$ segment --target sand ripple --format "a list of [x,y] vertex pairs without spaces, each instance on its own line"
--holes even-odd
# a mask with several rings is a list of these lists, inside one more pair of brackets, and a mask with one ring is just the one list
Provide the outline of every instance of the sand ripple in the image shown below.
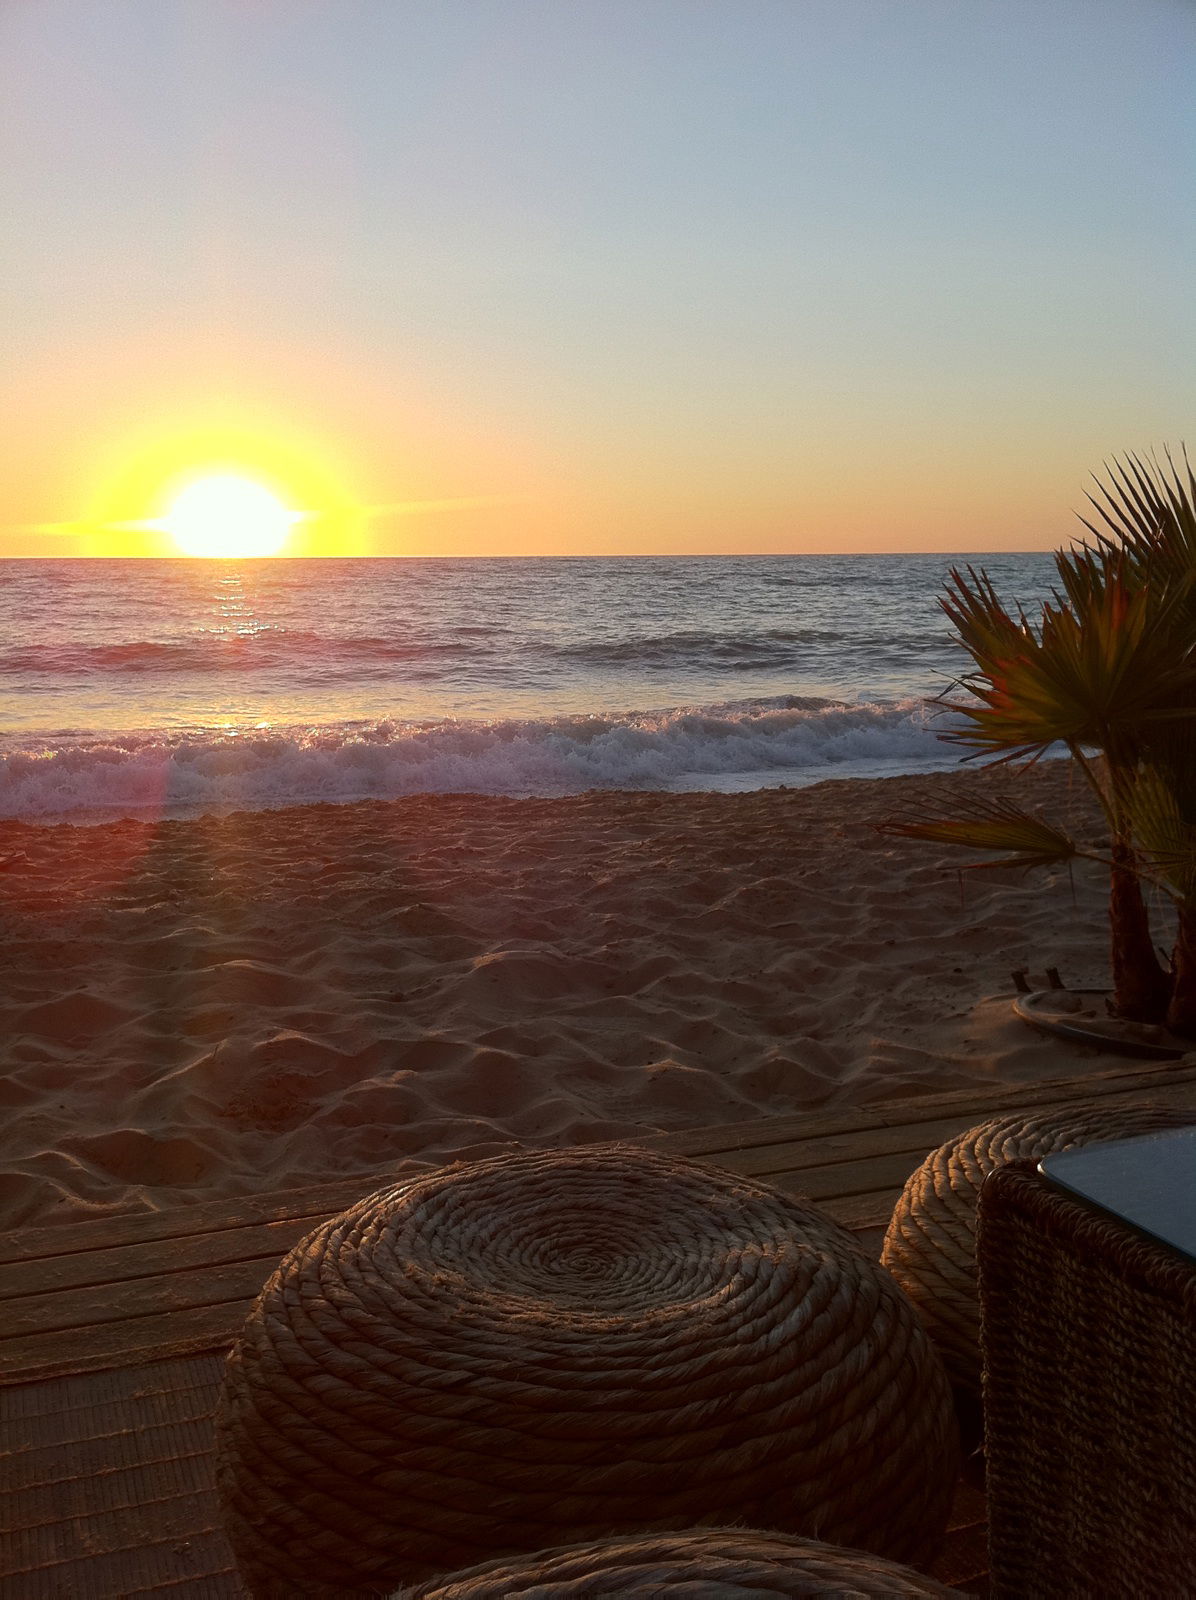
[[[0,1039],[0,1224],[11,1226],[281,1187],[495,1149],[505,1142],[565,1143],[722,1122],[971,1081],[1081,1070],[1086,1053],[1042,1040],[1011,1019],[1005,999],[1012,967],[1059,965],[1073,985],[1104,982],[1105,941],[1100,873],[1047,878],[970,878],[961,898],[957,857],[876,836],[869,824],[950,789],[994,780],[965,774],[740,795],[593,794],[545,801],[422,795],[398,802],[83,828],[0,827]],[[1058,768],[1003,783],[1085,816]]]

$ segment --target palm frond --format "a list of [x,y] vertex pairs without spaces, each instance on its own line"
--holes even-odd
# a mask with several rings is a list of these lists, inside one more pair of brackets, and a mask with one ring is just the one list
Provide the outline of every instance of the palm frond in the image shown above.
[[1016,616],[1001,603],[985,573],[953,569],[941,605],[977,668],[958,680],[970,699],[946,702],[963,720],[963,726],[943,732],[941,738],[989,753],[1039,754],[1053,743],[1105,750],[1116,763],[1133,759],[1143,722],[1196,703],[1196,664],[1183,597],[1132,584],[1118,559],[1080,555],[1060,563],[1068,600],[1044,603],[1036,629],[1019,609]]
[[1196,906],[1196,717],[1152,730],[1148,746],[1130,796],[1129,812],[1138,845],[1146,862],[1176,898]]
[[1184,449],[1182,469],[1165,448],[1164,463],[1130,454],[1106,463],[1107,483],[1095,480],[1097,493],[1086,496],[1099,521],[1079,518],[1097,541],[1097,549],[1107,555],[1116,553],[1127,560],[1137,582],[1179,586],[1191,592],[1196,581],[1196,477]]
[[1178,900],[1196,907],[1196,822],[1185,816],[1178,791],[1155,768],[1142,774],[1134,790],[1132,813],[1135,836],[1145,864],[1162,880],[1163,886]]
[[979,850],[1012,852],[995,859],[969,864],[970,870],[1010,867],[1032,868],[1049,866],[1073,859],[1082,852],[1068,834],[1006,800],[975,800],[961,805],[963,816],[887,821],[877,825],[877,831],[883,834]]

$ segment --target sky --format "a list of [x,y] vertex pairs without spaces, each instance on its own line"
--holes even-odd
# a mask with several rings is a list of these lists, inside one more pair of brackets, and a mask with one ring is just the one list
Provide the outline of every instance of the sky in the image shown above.
[[0,485],[0,556],[172,554],[161,520],[177,487],[205,471],[238,472],[269,487],[297,514],[289,554],[473,555],[1045,549],[1073,536],[1089,477],[1113,454],[1196,442],[1196,95],[1196,6],[1186,0],[4,0],[0,7],[0,419],[7,463]]

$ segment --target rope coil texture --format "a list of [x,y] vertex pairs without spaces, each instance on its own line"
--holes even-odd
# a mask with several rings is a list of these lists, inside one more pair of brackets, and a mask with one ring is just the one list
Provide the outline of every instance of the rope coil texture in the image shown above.
[[912,1600],[938,1600],[958,1593],[907,1568],[866,1553],[781,1534],[742,1529],[710,1529],[660,1535],[651,1534],[541,1551],[522,1560],[491,1562],[397,1593],[390,1600],[500,1600],[511,1595],[523,1600],[571,1600],[585,1596],[686,1594],[712,1597],[813,1596],[846,1600],[862,1597],[908,1597]]
[[880,1259],[917,1307],[930,1334],[940,1351],[954,1386],[976,1397],[980,1391],[979,1317],[975,1248],[977,1200],[982,1183],[991,1171],[1013,1160],[1040,1157],[1068,1148],[1116,1140],[1193,1123],[1193,1112],[1154,1105],[1114,1106],[1100,1102],[1089,1102],[1032,1114],[1011,1114],[973,1127],[930,1154],[907,1181],[888,1227]]
[[1004,1166],[985,1187],[980,1204],[978,1252],[983,1313],[984,1395],[993,1593],[1001,1600],[1119,1600],[1196,1594],[1196,1267],[1187,1259],[1053,1188],[1029,1162]]
[[885,1272],[832,1219],[765,1186],[662,1154],[610,1146],[512,1155],[438,1170],[376,1195],[319,1228],[288,1255],[263,1290],[230,1357],[217,1418],[217,1474],[227,1530],[244,1580],[255,1596],[338,1595],[423,1581],[469,1562],[619,1533],[739,1522],[823,1538],[922,1565],[940,1544],[955,1482],[957,1444],[946,1375],[913,1310]]

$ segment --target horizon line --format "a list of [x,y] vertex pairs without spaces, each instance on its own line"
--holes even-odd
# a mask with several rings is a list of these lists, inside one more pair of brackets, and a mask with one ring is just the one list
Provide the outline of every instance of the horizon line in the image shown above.
[[219,557],[180,554],[138,555],[0,555],[0,561],[60,562],[87,561],[92,562],[123,561],[225,565],[244,562],[269,563],[328,561],[542,560],[788,559],[805,557],[939,555],[952,556],[1053,554],[1060,546],[1008,549],[922,549],[900,550],[883,549],[721,552],[695,551],[556,553],[402,554],[322,554]]

